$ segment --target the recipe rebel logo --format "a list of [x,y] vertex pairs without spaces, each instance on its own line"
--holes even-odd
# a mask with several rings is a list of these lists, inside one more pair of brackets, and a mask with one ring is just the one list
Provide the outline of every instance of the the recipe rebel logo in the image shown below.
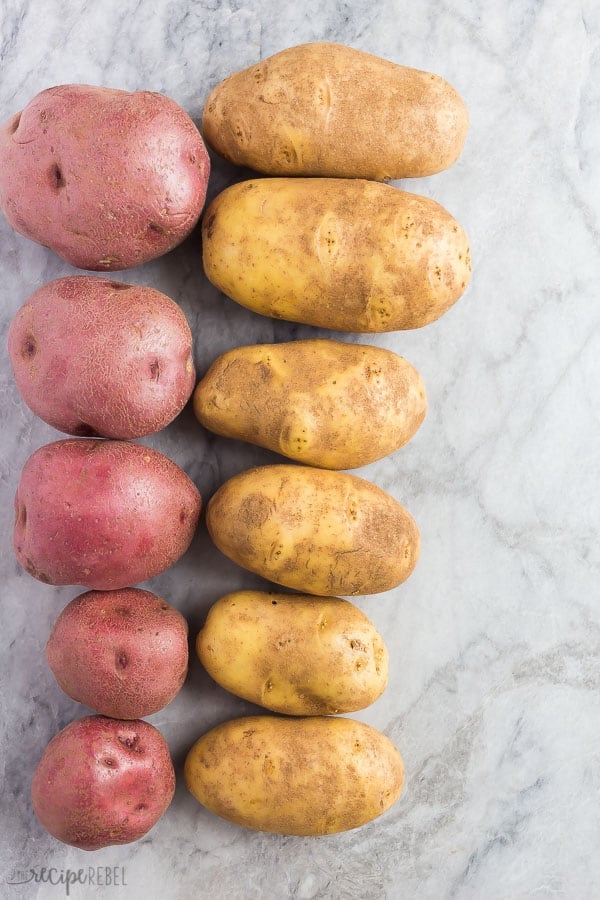
[[5,882],[8,886],[21,886],[27,884],[45,884],[64,887],[65,896],[71,896],[71,889],[76,886],[111,887],[127,887],[125,866],[89,866],[76,869],[41,866],[29,866],[24,868],[16,868],[11,871]]

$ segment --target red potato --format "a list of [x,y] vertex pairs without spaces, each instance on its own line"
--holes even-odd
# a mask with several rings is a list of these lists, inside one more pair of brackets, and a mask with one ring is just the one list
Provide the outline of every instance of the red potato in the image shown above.
[[168,704],[178,693],[184,682],[188,667],[188,625],[183,615],[161,598],[151,592],[133,588],[112,591],[91,591],[78,596],[65,607],[55,623],[46,646],[46,656],[49,666],[62,690],[73,699],[106,716],[121,719],[137,719],[153,714]]
[[36,415],[58,430],[74,435],[127,439],[144,436],[162,429],[182,411],[195,385],[195,371],[192,353],[192,335],[184,314],[175,302],[157,290],[89,276],[71,276],[53,280],[35,292],[18,311],[11,324],[8,337],[8,351],[17,385],[24,401]]
[[128,442],[73,438],[54,442],[36,450],[25,463],[15,496],[14,550],[19,563],[34,577],[48,584],[78,584],[97,590],[119,589],[153,577],[168,568],[182,556],[192,540],[200,514],[201,498],[197,488],[183,470],[161,453],[145,446]]
[[54,837],[63,842],[85,850],[96,850],[108,846],[129,843],[140,839],[152,828],[170,805],[175,790],[175,774],[167,743],[159,731],[144,721],[125,722],[101,716],[89,716],[73,722],[57,734],[47,746],[34,774],[31,790],[34,811],[41,825]]
[[210,164],[204,141],[190,117],[176,102],[161,94],[148,91],[132,92],[88,85],[69,84],[54,86],[36,95],[22,111],[14,115],[0,128],[0,205],[9,224],[21,234],[50,248],[72,265],[83,269],[112,271],[132,267],[160,256],[176,247],[194,229],[205,202]]

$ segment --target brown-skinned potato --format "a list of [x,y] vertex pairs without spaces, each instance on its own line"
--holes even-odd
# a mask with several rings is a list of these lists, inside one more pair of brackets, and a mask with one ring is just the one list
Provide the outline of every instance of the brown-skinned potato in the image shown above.
[[214,88],[205,104],[202,126],[206,141],[215,151],[233,163],[275,176],[304,175],[392,180],[430,175],[452,166],[462,151],[468,128],[468,114],[464,102],[455,89],[439,75],[406,67],[336,42],[315,42],[291,47],[229,76]]
[[459,223],[438,202],[387,185],[361,179],[319,178],[263,178],[238,182],[217,195],[206,210],[202,225],[204,271],[209,280],[231,299],[261,315],[347,332],[374,333],[420,328],[440,318],[461,297],[470,282],[471,264],[468,238]]
[[383,639],[367,616],[353,604],[340,598],[247,591],[238,591],[220,598],[211,608],[196,641],[198,658],[212,678],[228,691],[272,711],[290,715],[321,715],[352,712],[367,707],[379,697],[386,687],[388,674],[388,652]]
[[427,403],[424,385],[418,372],[410,363],[385,348],[320,339],[239,347],[226,352],[213,363],[195,389],[193,403],[196,416],[206,428],[221,435],[257,444],[308,465],[334,469],[353,469],[375,461],[403,446],[415,433],[425,417]]
[[298,465],[269,465],[242,472],[225,482],[210,499],[206,513],[206,523],[212,539],[220,551],[239,565],[276,583],[302,592],[323,596],[352,596],[382,592],[397,586],[409,577],[418,559],[420,548],[419,530],[412,517],[393,497],[371,482],[351,474]]
[[369,725],[345,717],[282,718],[263,714],[225,722],[202,736],[189,751],[185,764],[184,775],[188,788],[197,800],[214,813],[240,826],[280,834],[303,836],[316,836],[337,833],[362,826],[384,813],[399,799],[404,781],[404,769],[400,753],[388,738]]

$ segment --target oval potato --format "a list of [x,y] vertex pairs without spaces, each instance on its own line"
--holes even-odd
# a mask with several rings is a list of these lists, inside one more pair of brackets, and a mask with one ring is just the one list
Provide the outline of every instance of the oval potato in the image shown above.
[[216,359],[195,389],[193,400],[195,415],[206,428],[221,435],[254,443],[306,464],[333,469],[349,469],[365,465],[392,453],[410,440],[425,418],[427,400],[422,380],[415,367],[391,351],[382,348],[321,339],[247,346],[233,349]]
[[456,161],[463,149],[468,129],[468,113],[462,98],[448,82],[434,74],[403,66],[339,43],[315,42],[289,48],[225,79],[213,89],[205,104],[202,125],[205,140],[217,153],[234,163],[266,174],[353,177],[386,180],[430,175],[446,169]]
[[218,549],[239,565],[274,582],[303,592],[322,596],[371,594],[391,589],[407,579],[417,562],[420,548],[419,531],[412,517],[394,498],[369,481],[350,474],[296,465],[271,465],[244,471],[225,482],[212,497],[207,506],[206,521],[209,532]]
[[210,609],[205,623],[197,638],[196,648],[199,659],[212,678],[225,689],[242,698],[276,712],[292,715],[321,715],[352,712],[370,706],[386,688],[388,673],[388,653],[384,641],[370,620],[353,604],[343,599],[268,593],[257,591],[239,591],[220,598]]
[[399,752],[387,737],[370,726],[348,718],[320,717],[289,719],[266,715],[240,718],[223,723],[202,736],[189,751],[183,771],[187,787],[199,802],[214,813],[238,825],[257,830],[287,835],[310,836],[330,834],[360,827],[384,813],[399,799],[404,781],[404,766]]
[[471,268],[469,244],[464,230],[443,207],[431,199],[401,191],[392,186],[358,179],[265,178],[239,182],[220,193],[207,208],[202,225],[204,272],[211,282],[230,298],[261,315],[347,332],[377,333],[422,327],[438,319],[460,298],[469,283]]

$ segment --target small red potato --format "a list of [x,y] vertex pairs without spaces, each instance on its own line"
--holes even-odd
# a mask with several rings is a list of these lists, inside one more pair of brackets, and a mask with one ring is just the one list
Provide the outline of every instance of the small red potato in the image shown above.
[[204,141],[190,117],[177,103],[162,94],[148,91],[133,92],[79,84],[66,84],[49,88],[36,95],[23,110],[12,116],[0,129],[0,205],[9,224],[22,235],[48,247],[72,265],[83,269],[112,271],[136,266],[171,251],[192,231],[204,205],[210,165]]
[[49,666],[62,690],[73,699],[106,716],[121,719],[136,719],[151,715],[166,706],[178,693],[184,682],[188,667],[188,625],[183,615],[163,599],[148,591],[130,588],[114,591],[91,591],[78,596],[65,607],[55,623],[46,646],[46,656]]
[[54,280],[37,290],[18,311],[9,329],[8,350],[16,382],[23,400],[36,415],[58,430],[73,435],[130,439],[157,432],[167,425],[182,411],[195,385],[195,371],[192,352],[192,335],[184,314],[175,302],[157,290],[89,276],[71,276]]
[[175,790],[175,774],[167,743],[159,731],[144,721],[127,722],[100,716],[89,716],[73,722],[57,734],[47,746],[35,772],[31,790],[34,811],[40,823],[51,835],[64,843],[86,850],[96,850],[108,846],[129,843],[140,839],[152,828],[170,805]]
[[174,564],[188,548],[196,529],[201,507],[201,497],[195,485],[183,470],[164,455],[146,446],[127,442],[72,438],[54,442],[36,450],[25,463],[15,496],[14,550],[18,561],[32,576],[48,584],[78,584],[97,590],[119,589],[152,578]]

